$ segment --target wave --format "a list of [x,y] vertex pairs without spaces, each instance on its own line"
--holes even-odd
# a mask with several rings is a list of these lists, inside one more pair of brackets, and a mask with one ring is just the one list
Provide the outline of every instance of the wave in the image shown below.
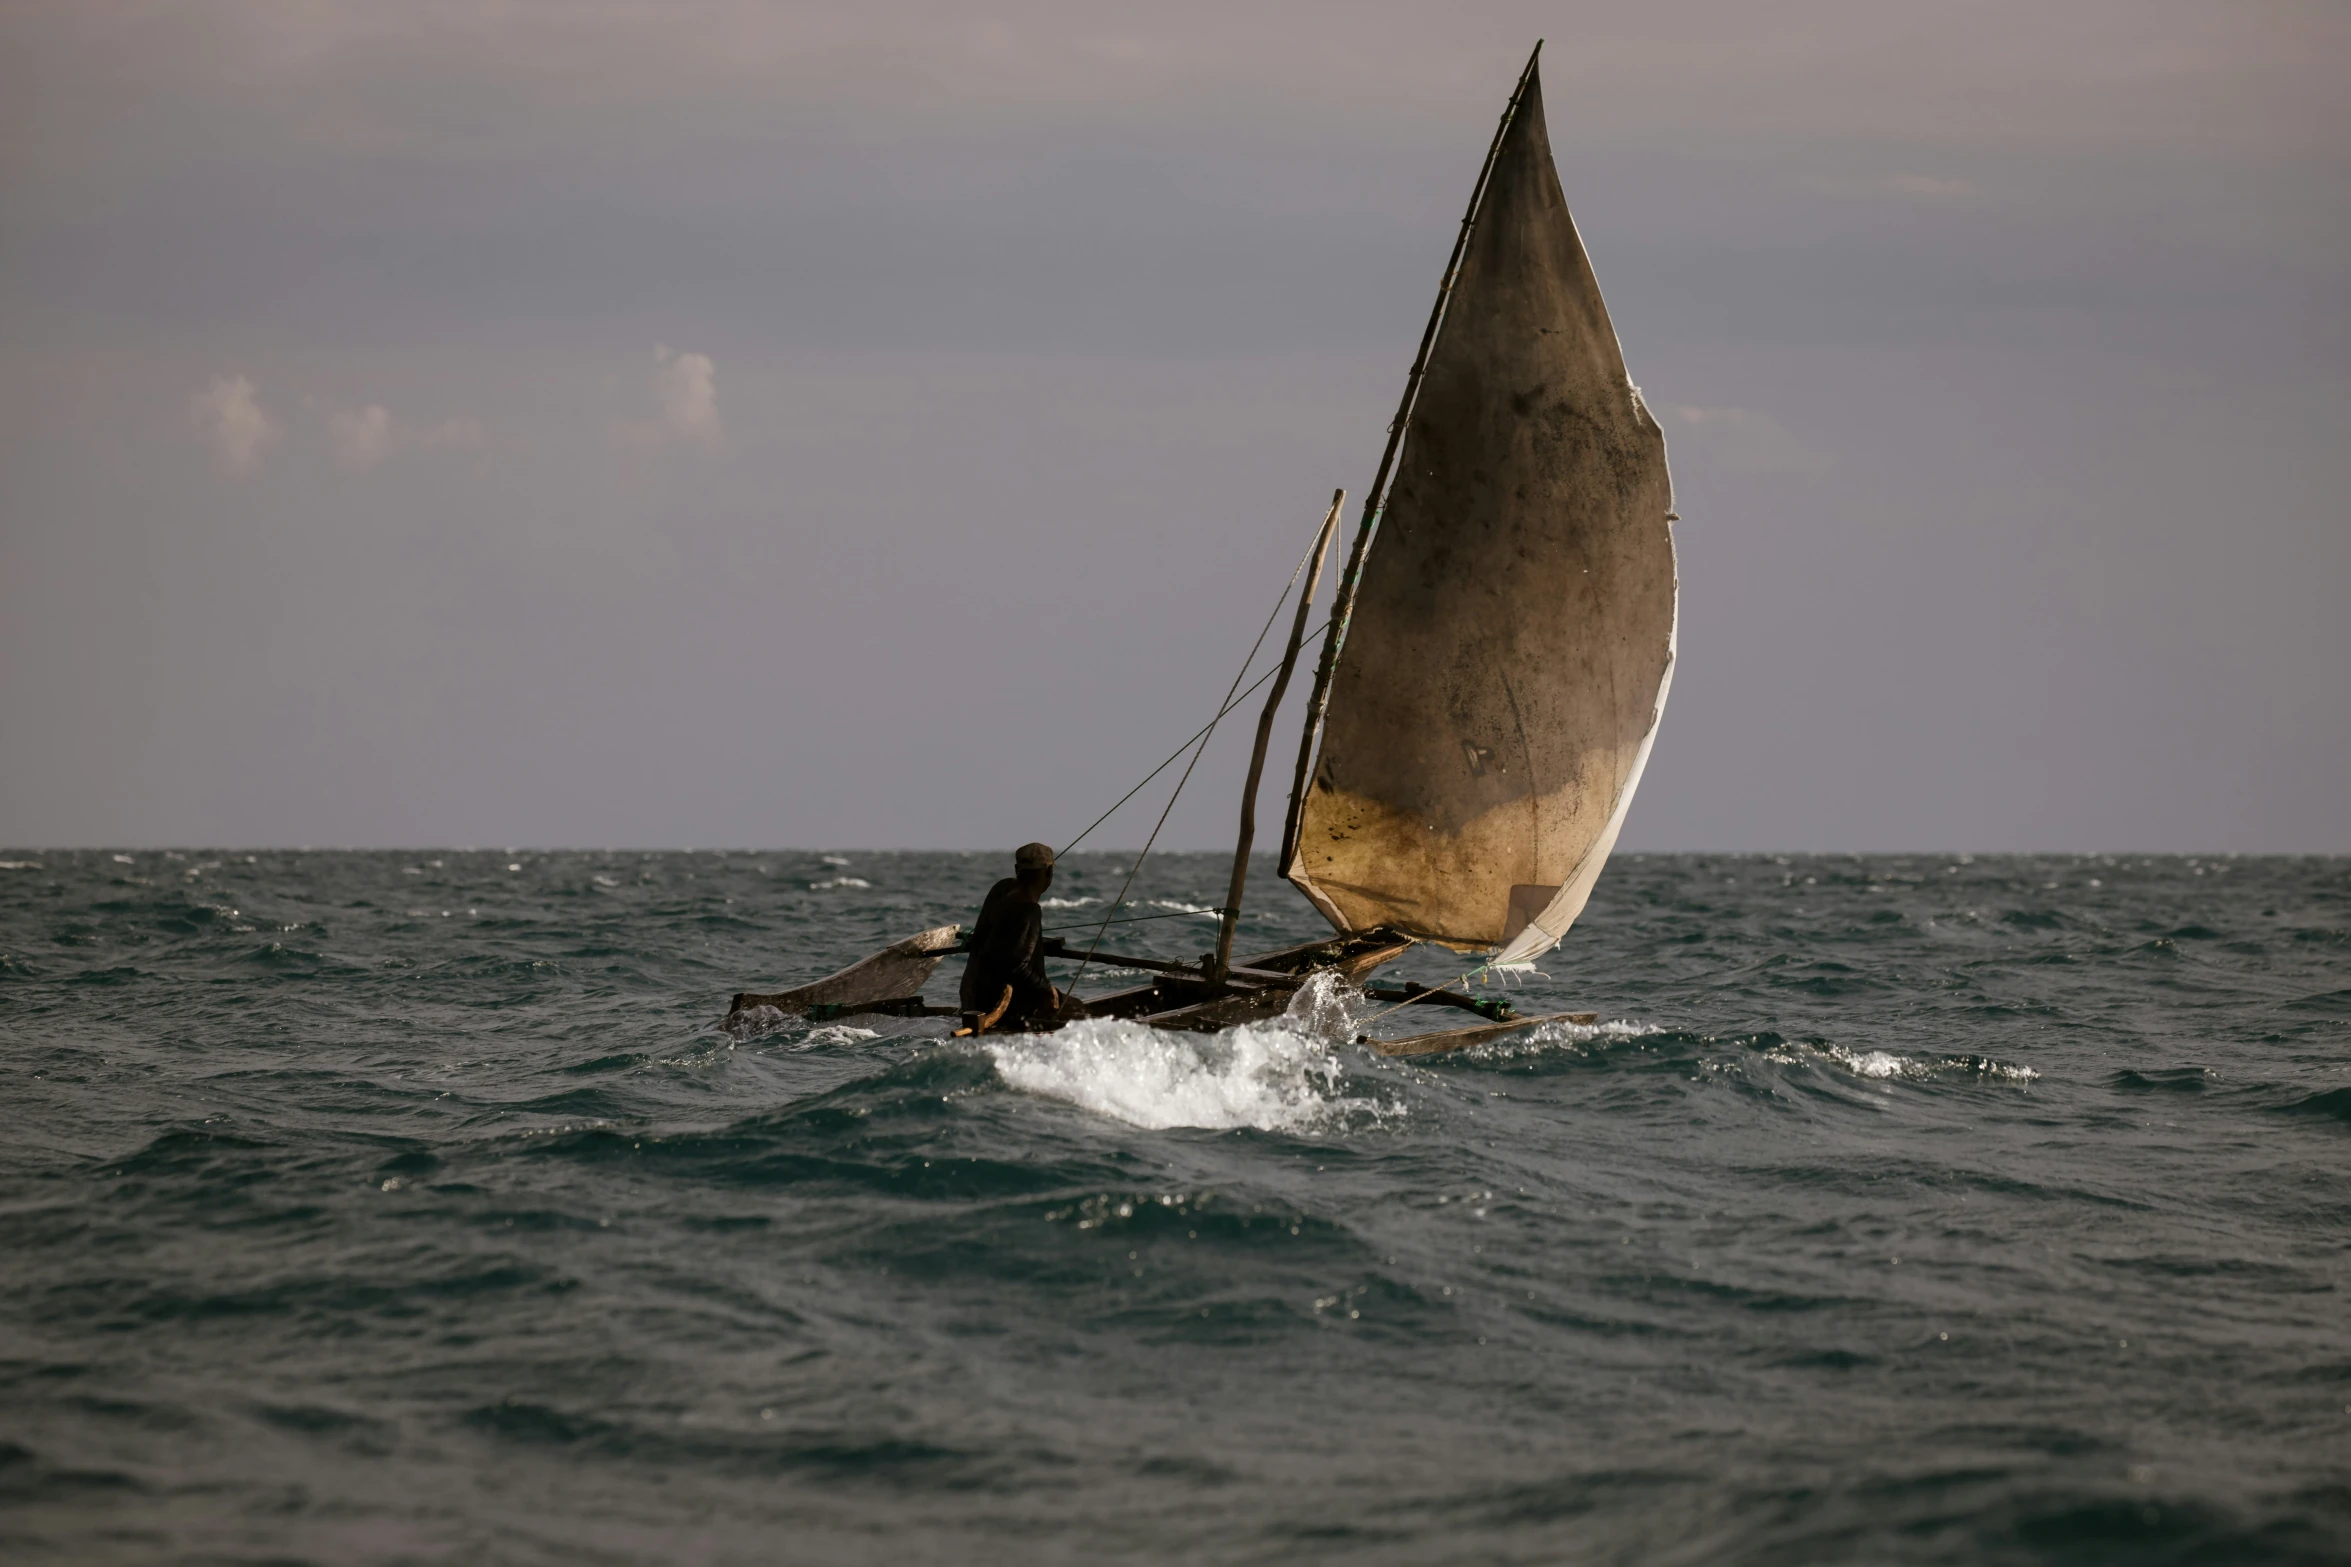
[[1343,1070],[1334,1044],[1347,1036],[1330,1028],[1346,1014],[1330,984],[1304,986],[1285,1016],[1210,1034],[1168,1031],[1122,1020],[1087,1020],[1046,1036],[1014,1036],[978,1041],[1001,1079],[1016,1090],[1062,1101],[1148,1130],[1245,1128],[1311,1134],[1365,1117],[1379,1120],[1403,1114],[1401,1104],[1343,1093]]
[[2351,1085],[2315,1092],[2281,1107],[2288,1113],[2321,1117],[2351,1123]]
[[809,883],[809,890],[813,891],[843,888],[860,889],[869,889],[872,884],[866,879],[850,876],[840,876]]
[[[722,1043],[710,1048],[730,1048],[789,1026],[804,1026],[809,1022],[806,1013],[764,1004],[731,1012],[712,1032]],[[770,1047],[792,1052],[851,1045],[881,1037],[875,1030],[841,1022],[812,1028],[802,1036],[779,1043],[770,1041]]]
[[2117,1090],[2201,1093],[2212,1084],[2216,1075],[2208,1068],[2196,1066],[2174,1068],[2124,1069],[2113,1074],[2108,1080]]
[[1783,1064],[1829,1063],[1857,1077],[1872,1080],[1922,1081],[1946,1076],[1971,1075],[1986,1079],[2023,1083],[2035,1082],[2040,1074],[2031,1067],[2003,1063],[1986,1056],[1964,1055],[1918,1058],[1881,1050],[1855,1051],[1839,1045],[1788,1044],[1775,1046],[1765,1052],[1766,1059]]
[[1581,1055],[1588,1047],[1656,1036],[1665,1031],[1654,1025],[1624,1019],[1583,1024],[1554,1019],[1521,1033],[1510,1035],[1458,1052],[1458,1060],[1495,1061],[1553,1053],[1567,1048]]

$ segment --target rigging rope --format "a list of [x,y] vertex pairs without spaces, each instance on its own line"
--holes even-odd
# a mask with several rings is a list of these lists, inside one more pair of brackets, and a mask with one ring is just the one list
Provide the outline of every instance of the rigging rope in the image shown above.
[[1395,1012],[1420,1001],[1443,990],[1449,985],[1466,984],[1472,979],[1489,971],[1494,965],[1489,961],[1458,976],[1454,979],[1430,986],[1361,1021],[1356,1027],[1364,1028]]
[[[1134,923],[1177,918],[1197,918],[1207,916],[1221,916],[1225,911],[1220,907],[1197,910],[1185,909],[1145,916],[1136,916],[1110,920],[1110,924]],[[1043,932],[1047,934],[1074,929],[1085,928],[1088,922],[1080,921],[1068,925],[1043,927]]]
[[[1077,836],[1057,851],[1057,857],[1073,851],[1076,846],[1190,748],[1213,730],[1217,723],[1242,701],[1262,687],[1279,672],[1278,662],[1229,699],[1209,723],[1184,741],[1165,759]],[[1309,639],[1327,629],[1329,623],[1327,619],[1311,629],[1305,636]]]
[[[1076,974],[1072,977],[1069,988],[1073,989],[1089,967],[1102,938],[1118,909],[1124,905],[1125,898],[1175,804],[1196,766],[1221,718],[1230,712],[1241,696],[1242,682],[1246,679],[1248,672],[1280,612],[1314,552],[1314,547],[1311,543],[1298,563],[1270,611],[1216,715],[1198,734],[1197,744],[1193,746],[1191,759],[1177,783],[1144,845],[1127,873],[1118,895],[1114,900],[1094,936]],[[1172,756],[1150,775],[1155,776],[1174,760]],[[1268,671],[1257,684],[1272,676],[1276,671]],[[1321,528],[1318,523],[1316,536],[1320,538]]]

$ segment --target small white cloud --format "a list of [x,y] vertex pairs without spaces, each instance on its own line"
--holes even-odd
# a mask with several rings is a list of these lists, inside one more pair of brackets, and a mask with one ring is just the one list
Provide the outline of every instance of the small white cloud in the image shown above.
[[388,410],[380,404],[372,404],[363,409],[339,411],[330,417],[330,433],[338,460],[353,471],[364,471],[380,463],[391,450],[392,422]]
[[1759,473],[1824,473],[1835,466],[1834,456],[1811,445],[1765,412],[1742,407],[1673,404],[1664,408],[1670,419],[1691,430],[1691,443],[1700,459],[1727,471]]
[[340,410],[329,417],[329,430],[338,460],[353,472],[365,472],[396,453],[456,450],[479,450],[485,443],[485,433],[478,421],[457,419],[421,426],[395,416],[381,404],[372,404],[357,410]]
[[1745,424],[1758,417],[1752,410],[1736,407],[1706,407],[1691,405],[1669,405],[1668,411],[1681,422],[1695,426],[1711,425],[1733,427]]
[[675,444],[693,446],[705,451],[718,451],[724,444],[724,428],[716,403],[714,360],[700,353],[674,353],[665,345],[656,345],[653,390],[659,413],[651,420],[612,419],[609,429],[615,442],[654,450]]
[[487,443],[486,430],[479,421],[470,419],[451,419],[432,425],[413,428],[409,443],[421,450],[453,450],[476,451],[483,449]]
[[657,349],[657,383],[664,422],[679,436],[712,450],[723,442],[723,430],[716,405],[713,361],[709,356],[691,353],[668,356],[666,349]]
[[258,403],[256,387],[242,375],[217,377],[191,400],[191,415],[212,444],[223,471],[234,476],[256,471],[266,450],[282,438],[283,429]]

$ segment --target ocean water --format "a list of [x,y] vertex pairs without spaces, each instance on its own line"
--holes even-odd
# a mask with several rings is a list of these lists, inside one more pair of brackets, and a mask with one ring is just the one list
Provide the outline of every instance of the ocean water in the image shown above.
[[[936,1021],[787,1026],[737,1039],[716,1027],[731,991],[805,981],[916,929],[969,916],[1001,856],[848,853],[15,853],[0,872],[0,1555],[12,1562],[626,1563],[739,1562],[2338,1562],[2351,1560],[2351,863],[2341,859],[1621,857],[1521,1008],[1601,1012],[1451,1059],[1388,1062],[1349,1043],[1364,1007],[1323,993],[1286,1020],[1204,1038],[1103,1023],[1050,1039],[952,1043]],[[1220,858],[1170,855],[1146,867],[1126,950],[1187,957],[1208,945]],[[1261,863],[1244,948],[1318,934],[1316,916]],[[1097,917],[1125,857],[1083,854],[1063,868],[1052,923]],[[1459,960],[1428,952],[1389,974],[1441,978]]]

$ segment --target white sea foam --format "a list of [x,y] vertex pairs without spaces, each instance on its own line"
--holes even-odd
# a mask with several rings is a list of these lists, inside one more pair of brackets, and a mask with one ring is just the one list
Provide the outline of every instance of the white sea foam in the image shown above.
[[825,855],[820,857],[823,864],[838,867],[846,867],[851,863],[847,858],[833,855]]
[[2006,1064],[1981,1056],[1959,1056],[1919,1059],[1881,1050],[1855,1051],[1833,1044],[1824,1046],[1796,1045],[1774,1048],[1765,1058],[1785,1065],[1824,1060],[1856,1076],[1875,1081],[1922,1081],[1943,1077],[1967,1076],[2026,1084],[2037,1079],[2040,1074],[2030,1067]]
[[1592,1045],[1646,1037],[1663,1031],[1656,1025],[1626,1020],[1611,1020],[1582,1025],[1562,1020],[1546,1022],[1523,1032],[1508,1035],[1462,1052],[1465,1056],[1481,1059],[1503,1059],[1547,1053],[1564,1048],[1580,1052]]
[[0,870],[30,870],[43,868],[40,862],[24,861],[0,861]]
[[1959,1056],[1916,1059],[1882,1051],[1850,1052],[1832,1044],[1822,1051],[1827,1057],[1859,1075],[1871,1078],[1921,1080],[1940,1077],[1969,1076],[2021,1083],[2033,1082],[2040,1075],[2030,1067],[2011,1065],[1980,1056]]
[[1048,908],[1078,908],[1097,903],[1099,899],[1090,896],[1071,899],[1048,897],[1039,900],[1040,906]]
[[828,890],[840,888],[850,888],[861,889],[870,888],[871,882],[861,878],[844,876],[809,883],[810,890]]
[[[771,1005],[761,1004],[731,1012],[721,1023],[720,1032],[735,1042],[746,1042],[776,1029],[805,1021],[805,1014],[786,1011]],[[797,1038],[784,1042],[781,1048],[793,1052],[828,1046],[846,1045],[879,1037],[875,1031],[844,1023],[837,1023],[814,1028]]]
[[1221,916],[1221,909],[1211,906],[1200,906],[1177,900],[1150,900],[1150,905],[1180,913],[1198,915]]
[[1163,1031],[1125,1020],[1087,1020],[1050,1035],[981,1039],[1000,1077],[1015,1089],[1068,1103],[1150,1130],[1187,1127],[1315,1133],[1352,1114],[1383,1118],[1402,1113],[1402,1106],[1340,1093],[1342,1071],[1329,1024],[1344,1017],[1344,1006],[1333,1008],[1331,986],[1309,985],[1285,1016],[1210,1034]]
[[1885,1079],[1909,1075],[1924,1075],[1918,1064],[1898,1055],[1878,1050],[1856,1053],[1831,1046],[1824,1054],[1855,1074],[1864,1078]]

